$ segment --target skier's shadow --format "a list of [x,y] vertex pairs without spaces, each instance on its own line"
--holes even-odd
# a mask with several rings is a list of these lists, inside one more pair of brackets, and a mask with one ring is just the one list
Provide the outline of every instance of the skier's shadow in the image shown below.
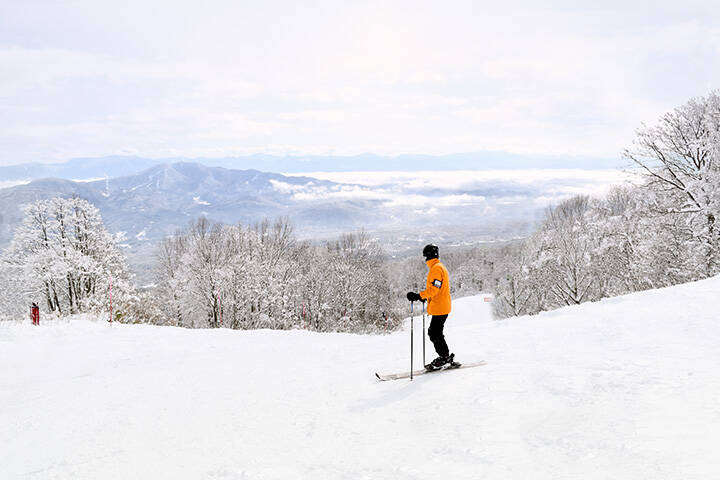
[[388,382],[377,382],[380,383],[389,383],[387,390],[373,398],[366,398],[360,401],[354,406],[350,406],[350,411],[354,413],[360,413],[387,406],[401,401],[416,393],[423,383],[424,378],[417,378],[412,381],[408,379],[396,380]]

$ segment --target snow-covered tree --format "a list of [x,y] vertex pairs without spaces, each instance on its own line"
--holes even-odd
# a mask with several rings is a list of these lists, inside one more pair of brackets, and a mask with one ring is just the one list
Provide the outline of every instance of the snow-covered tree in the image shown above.
[[548,210],[541,230],[544,243],[538,260],[539,266],[548,276],[547,287],[559,305],[570,305],[582,303],[591,297],[594,280],[593,271],[593,249],[594,241],[586,220],[586,215],[590,208],[590,199],[586,196],[577,196],[560,203],[557,207]]
[[204,326],[215,327],[219,326],[221,317],[219,291],[222,285],[223,270],[230,260],[231,254],[227,248],[226,241],[227,237],[223,231],[223,226],[219,224],[212,224],[203,217],[191,224],[187,237],[188,247],[181,259],[180,274],[185,286],[181,298],[181,304],[191,322],[191,326]]
[[495,315],[501,318],[532,313],[536,312],[537,291],[534,287],[530,273],[532,257],[528,243],[506,245],[501,255],[496,261],[498,270],[505,273],[502,277],[496,279],[493,290],[496,294],[493,304],[493,308]]
[[183,234],[165,238],[159,245],[156,254],[156,275],[158,279],[158,284],[155,297],[165,316],[163,323],[174,325],[183,325],[183,309],[181,303],[181,278],[179,278],[179,271],[182,257],[187,248],[187,239]]
[[19,320],[27,318],[29,311],[29,307],[32,302],[32,298],[27,292],[28,286],[21,267],[9,261],[8,257],[4,256],[0,258],[0,321],[7,320]]
[[123,306],[132,300],[133,292],[124,258],[105,228],[97,208],[85,200],[78,198],[53,198],[26,205],[23,222],[16,230],[11,244],[4,255],[4,269],[9,269],[15,277],[16,293],[23,301],[35,301],[46,311],[61,314],[69,314],[107,308],[109,300],[109,284],[112,277],[117,306],[116,313],[120,316],[124,315]]
[[374,324],[378,326],[384,323],[384,313],[392,310],[398,296],[397,292],[392,291],[384,266],[384,253],[377,243],[365,232],[342,235],[339,241],[328,243],[325,250],[326,280],[331,293],[329,303],[334,318],[340,318],[344,325],[353,325],[352,330],[361,330],[363,326]]
[[686,255],[693,255],[693,244],[700,246],[701,266],[706,277],[718,272],[718,240],[720,232],[717,221],[720,210],[720,94],[716,91],[704,97],[693,98],[685,104],[662,116],[657,125],[640,127],[632,147],[626,149],[625,156],[639,166],[646,175],[645,187],[655,194],[653,208],[658,216],[666,217],[668,226],[676,225],[677,217],[682,217],[688,240]]

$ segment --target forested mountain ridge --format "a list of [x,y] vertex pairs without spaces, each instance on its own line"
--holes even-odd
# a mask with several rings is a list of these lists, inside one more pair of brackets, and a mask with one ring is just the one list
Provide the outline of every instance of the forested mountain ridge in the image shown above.
[[6,246],[12,237],[12,232],[21,220],[23,206],[34,201],[56,197],[78,196],[91,202],[99,208],[110,232],[123,232],[128,243],[159,240],[181,228],[191,219],[203,216],[229,223],[251,223],[266,217],[291,215],[308,223],[325,224],[330,217],[340,227],[353,228],[359,218],[366,219],[368,211],[356,202],[330,203],[314,202],[312,206],[293,201],[293,186],[311,185],[332,187],[335,183],[306,177],[293,177],[253,170],[234,170],[191,163],[160,164],[137,174],[105,180],[82,182],[59,179],[40,179],[26,184],[0,190],[0,246]]

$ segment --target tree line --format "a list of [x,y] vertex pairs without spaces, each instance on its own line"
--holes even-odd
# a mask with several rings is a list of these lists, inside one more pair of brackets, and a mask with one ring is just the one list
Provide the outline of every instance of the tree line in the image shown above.
[[189,225],[187,229],[163,241],[159,248],[156,296],[163,312],[168,312],[167,323],[191,327],[213,327],[224,326],[236,329],[270,328],[274,329],[307,328],[319,331],[341,331],[364,332],[395,329],[399,322],[397,311],[397,293],[392,290],[385,264],[386,256],[381,247],[364,232],[343,234],[338,240],[318,245],[296,240],[289,219],[267,220],[252,226],[219,224],[200,218]]
[[124,258],[113,237],[105,229],[98,209],[85,200],[77,198],[53,198],[32,203],[26,207],[24,221],[16,231],[12,243],[0,259],[0,319],[23,318],[30,303],[39,302],[44,312],[61,316],[87,312],[109,312],[112,300],[113,321],[161,324],[195,328],[274,329],[304,328],[321,331],[377,332],[396,329],[400,322],[399,295],[392,289],[385,251],[365,232],[347,233],[336,240],[318,245],[298,240],[288,219],[266,220],[251,226],[214,223],[205,218],[194,220],[183,230],[161,242],[156,253],[155,286],[140,290],[134,286]]
[[500,317],[530,314],[559,307],[637,291],[668,286],[709,277],[720,273],[717,217],[720,213],[720,94],[713,92],[707,96],[695,98],[661,117],[657,125],[640,127],[633,145],[623,152],[640,173],[639,182],[615,188],[602,198],[577,196],[547,210],[540,225],[532,235],[508,249],[499,260],[500,275],[495,286],[495,312]]

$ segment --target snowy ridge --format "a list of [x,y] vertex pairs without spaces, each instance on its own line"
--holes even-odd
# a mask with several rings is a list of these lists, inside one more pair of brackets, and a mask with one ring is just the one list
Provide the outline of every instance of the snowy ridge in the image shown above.
[[[447,341],[460,360],[488,360],[485,367],[418,377],[413,381],[377,382],[372,372],[405,370],[408,366],[408,331],[379,336],[282,331],[187,330],[178,328],[110,324],[79,319],[32,327],[29,323],[0,325],[0,446],[5,456],[0,468],[1,478],[129,479],[134,478],[240,479],[334,478],[403,479],[436,478],[475,479],[604,479],[608,478],[701,479],[720,477],[720,463],[715,453],[720,436],[720,324],[717,320],[720,277],[699,282],[620,297],[527,317],[493,321],[482,296],[457,300],[446,328]],[[421,356],[420,316],[415,317],[416,358]]]

